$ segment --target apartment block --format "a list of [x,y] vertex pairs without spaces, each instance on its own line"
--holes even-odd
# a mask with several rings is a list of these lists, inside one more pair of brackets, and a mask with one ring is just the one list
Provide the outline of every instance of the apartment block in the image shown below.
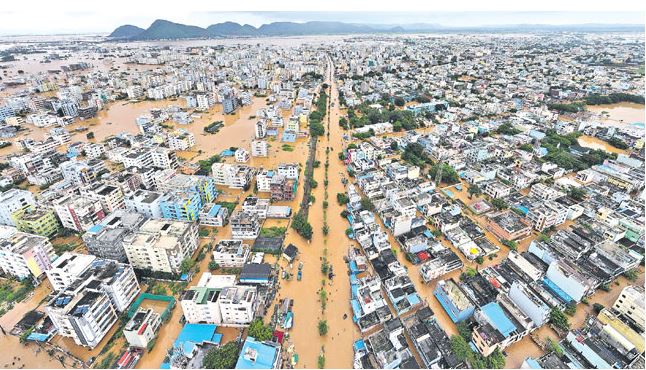
[[51,261],[56,257],[53,247],[47,238],[37,235],[20,232],[15,228],[7,226],[0,226],[0,269],[4,274],[16,277],[20,280],[30,278],[37,280],[43,277],[46,271],[52,267]]

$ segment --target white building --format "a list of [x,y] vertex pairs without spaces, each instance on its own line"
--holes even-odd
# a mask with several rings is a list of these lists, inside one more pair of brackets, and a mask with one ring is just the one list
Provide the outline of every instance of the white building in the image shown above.
[[92,255],[66,252],[56,259],[49,270],[45,271],[54,291],[61,291],[75,281],[83,273],[88,270],[97,257]]
[[238,148],[235,152],[234,156],[237,163],[244,163],[250,160],[250,155],[248,151],[243,148]]
[[261,226],[261,222],[259,218],[256,214],[238,210],[232,214],[229,224],[231,228],[232,238],[237,239],[246,239],[248,240],[257,238],[259,235]]
[[126,325],[123,330],[123,333],[130,346],[140,348],[147,349],[148,345],[153,341],[161,325],[160,315],[150,308],[145,309],[140,308]]
[[264,140],[253,140],[251,144],[251,155],[254,157],[268,157],[268,153],[269,147],[268,143]]
[[242,240],[220,240],[216,245],[213,251],[213,261],[217,263],[219,266],[227,268],[241,268],[248,260],[250,253],[250,249],[249,245],[243,243]]
[[162,213],[160,207],[161,198],[164,194],[161,192],[139,189],[125,199],[125,206],[130,211],[139,213],[149,218],[162,218]]
[[125,237],[123,241],[124,250],[128,259],[134,268],[172,273],[179,273],[181,262],[192,255],[198,244],[198,228],[196,223],[190,222],[175,221],[164,219],[151,219],[144,222],[138,231]]
[[245,165],[238,164],[218,163],[214,163],[212,166],[212,175],[216,185],[228,186],[229,188],[236,189],[246,189],[248,188],[253,177],[253,172],[251,168]]
[[99,201],[86,196],[82,196],[74,194],[69,194],[53,201],[54,209],[64,228],[81,232],[85,232],[91,227],[99,222],[105,217],[105,213]]
[[612,308],[624,316],[628,318],[643,331],[645,327],[645,318],[644,314],[645,300],[644,288],[639,286],[626,286],[623,290],[613,305]]
[[14,188],[0,194],[0,225],[5,225],[16,226],[15,222],[12,216],[14,212],[28,208],[37,204],[31,192]]

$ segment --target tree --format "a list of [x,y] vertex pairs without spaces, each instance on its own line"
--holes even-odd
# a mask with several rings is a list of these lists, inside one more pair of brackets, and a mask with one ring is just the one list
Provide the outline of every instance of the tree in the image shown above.
[[507,209],[509,206],[507,202],[503,199],[499,198],[493,198],[491,202],[492,205],[499,210]]
[[636,269],[632,269],[623,273],[624,277],[633,282],[636,281],[639,276],[639,271]]
[[516,251],[517,249],[517,244],[515,241],[509,240],[503,240],[500,242],[511,250]]
[[504,123],[500,125],[496,131],[496,133],[504,135],[515,135],[521,132],[522,131],[516,128],[511,124],[509,123]]
[[237,342],[232,341],[221,346],[210,349],[205,356],[203,362],[203,367],[207,369],[232,369],[235,367],[238,357],[239,348]]
[[465,323],[465,322],[461,322],[457,324],[457,328],[460,335],[461,336],[466,340],[471,340],[472,333],[471,329],[468,324]]
[[349,197],[344,193],[337,193],[337,200],[340,205],[344,205],[348,203],[349,201]]
[[328,324],[326,320],[319,320],[318,325],[318,327],[319,335],[322,336],[326,335],[328,331]]
[[394,100],[394,104],[399,107],[403,107],[405,104],[405,100],[401,97],[395,97]]
[[455,170],[449,165],[445,163],[438,163],[429,170],[429,174],[432,178],[436,178],[437,172],[441,167],[442,171],[441,181],[448,184],[454,184],[459,182],[460,180],[459,176]]
[[272,340],[273,335],[273,331],[269,326],[265,326],[261,318],[255,318],[251,323],[248,331],[248,335],[260,341]]
[[472,198],[473,194],[474,195],[478,196],[483,193],[477,184],[473,184],[469,186],[468,190],[469,198]]
[[499,348],[496,348],[493,353],[492,353],[487,357],[486,358],[487,368],[492,369],[501,369],[505,367],[505,358],[503,354],[501,352]]
[[291,227],[296,230],[299,235],[308,240],[311,240],[313,233],[312,227],[303,214],[300,212],[294,216],[292,220]]
[[182,261],[180,265],[180,272],[183,274],[188,273],[195,265],[195,261],[194,261],[190,258],[188,257],[183,260]]
[[462,336],[458,335],[452,335],[450,338],[450,342],[452,351],[456,356],[458,360],[463,361],[472,356],[473,352],[470,347],[468,343]]
[[598,303],[594,303],[593,306],[593,308],[594,312],[598,314],[599,313],[605,308],[603,304]]
[[218,263],[214,261],[210,261],[208,265],[208,268],[210,271],[217,270],[219,267]]
[[587,193],[584,189],[575,187],[571,187],[568,191],[568,196],[573,199],[579,201],[583,200]]
[[86,138],[89,140],[90,140],[95,138],[95,134],[93,132],[89,132],[86,134]]
[[366,197],[362,197],[361,201],[361,205],[364,210],[373,211],[375,210],[375,206],[374,205],[370,199]]
[[557,307],[554,307],[550,312],[550,322],[555,326],[563,330],[568,331],[570,328],[570,324],[568,319],[564,313]]

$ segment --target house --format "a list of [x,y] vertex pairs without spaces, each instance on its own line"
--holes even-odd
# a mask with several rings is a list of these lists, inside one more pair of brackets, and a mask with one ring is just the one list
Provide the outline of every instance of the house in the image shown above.
[[213,261],[217,263],[219,266],[227,268],[241,268],[247,261],[249,257],[250,251],[249,245],[243,243],[242,240],[220,240],[213,249]]
[[146,309],[140,308],[128,322],[124,328],[123,331],[124,336],[130,346],[140,348],[147,349],[150,343],[152,344],[161,325],[160,315],[151,308]]
[[487,228],[502,240],[515,240],[523,238],[531,234],[531,229],[525,220],[514,212],[510,211],[505,211],[489,216],[488,215],[486,222]]
[[214,203],[206,203],[202,209],[199,214],[199,219],[200,225],[204,226],[219,227],[226,225],[227,221],[229,215],[228,208],[222,206]]
[[462,322],[472,316],[475,311],[475,306],[472,301],[468,298],[458,285],[452,278],[448,280],[439,280],[434,291],[435,296],[454,323]]
[[254,239],[258,237],[260,233],[261,221],[256,214],[244,211],[236,210],[230,218],[229,225],[231,229],[232,238],[237,239]]
[[241,284],[266,285],[270,284],[272,277],[272,266],[268,264],[264,263],[248,263],[244,265],[240,274],[239,280]]
[[295,259],[298,254],[298,249],[294,245],[290,243],[287,247],[285,247],[283,251],[282,256],[284,258],[289,262],[291,262]]
[[251,336],[247,336],[241,350],[235,366],[236,369],[276,369],[280,368],[281,355],[280,357],[281,348],[278,344],[266,341],[262,342],[257,340]]

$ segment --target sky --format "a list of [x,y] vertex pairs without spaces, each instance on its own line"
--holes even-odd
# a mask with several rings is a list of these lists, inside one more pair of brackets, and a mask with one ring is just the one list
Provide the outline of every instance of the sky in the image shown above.
[[277,21],[301,22],[315,20],[388,24],[433,23],[448,26],[473,26],[515,24],[577,24],[586,23],[645,24],[645,5],[637,6],[642,1],[618,0],[600,2],[576,0],[543,0],[530,4],[516,0],[461,0],[457,2],[439,2],[435,0],[403,0],[386,2],[377,0],[326,0],[324,4],[312,4],[299,0],[249,0],[242,2],[229,2],[221,0],[116,0],[102,1],[80,0],[2,0],[0,11],[0,35],[68,34],[81,33],[108,33],[120,25],[132,24],[146,29],[156,18],[205,27],[211,24],[228,21],[256,26]]

